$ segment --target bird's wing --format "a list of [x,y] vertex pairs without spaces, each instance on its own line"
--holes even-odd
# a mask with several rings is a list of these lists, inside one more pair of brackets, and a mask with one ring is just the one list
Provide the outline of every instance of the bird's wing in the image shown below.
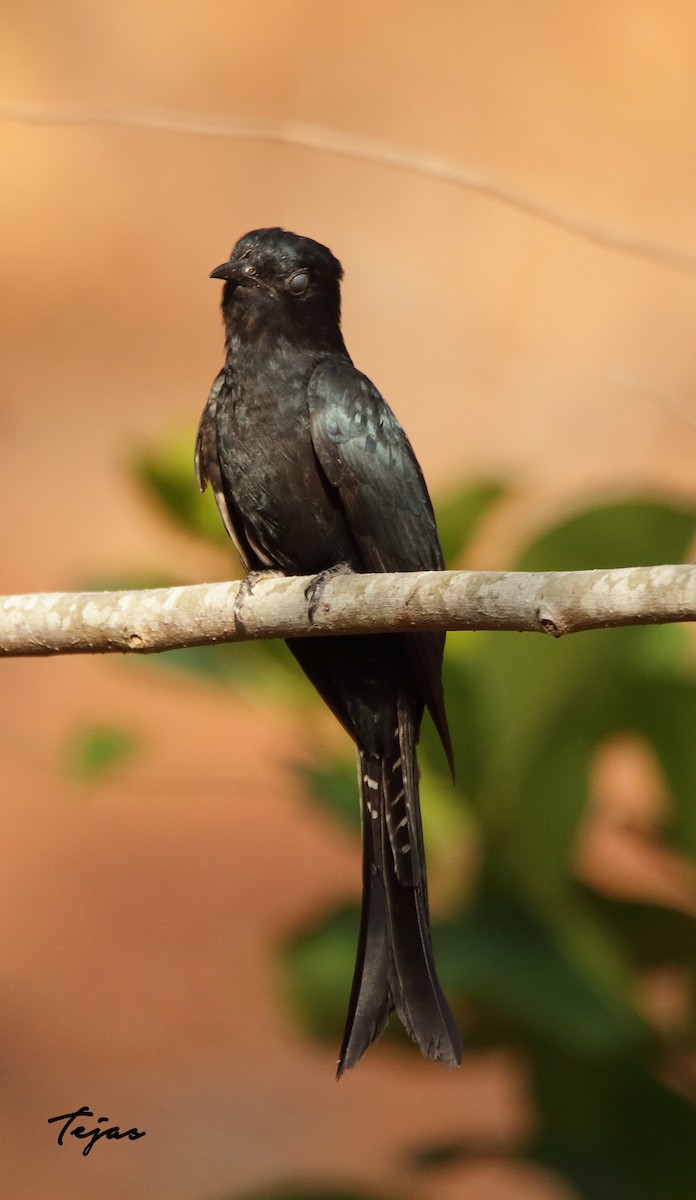
[[[438,570],[444,565],[428,491],[416,457],[402,427],[374,385],[346,359],[329,355],[318,364],[309,380],[308,395],[311,439],[321,468],[336,492],[367,572]],[[452,753],[444,706],[440,676],[444,634],[402,635],[409,662],[436,725],[451,765]]]
[[215,491],[216,483],[214,477],[218,458],[216,439],[216,419],[218,399],[224,382],[225,373],[223,368],[214,380],[198,426],[195,448],[195,476],[200,491],[204,492],[209,482]]
[[420,467],[402,427],[374,385],[347,360],[331,355],[320,362],[311,376],[308,392],[311,436],[319,462],[331,485],[338,491],[352,533],[358,545],[367,571],[441,570],[443,563],[431,503]]
[[200,492],[204,492],[209,482],[213,491],[217,506],[226,530],[247,570],[252,566],[253,558],[244,533],[241,521],[234,521],[234,511],[226,496],[219,458],[217,438],[217,415],[218,403],[225,379],[225,371],[221,370],[213,382],[198,428],[195,450],[195,475]]

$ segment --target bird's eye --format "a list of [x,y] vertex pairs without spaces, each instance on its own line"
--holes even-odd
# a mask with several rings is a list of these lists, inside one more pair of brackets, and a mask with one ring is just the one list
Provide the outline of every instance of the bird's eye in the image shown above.
[[309,284],[309,273],[305,270],[301,270],[292,275],[288,282],[288,290],[294,296],[300,296],[306,291]]

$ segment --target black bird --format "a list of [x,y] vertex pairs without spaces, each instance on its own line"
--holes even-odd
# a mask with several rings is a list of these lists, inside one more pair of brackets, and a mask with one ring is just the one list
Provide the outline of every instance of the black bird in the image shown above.
[[[373,384],[353,366],[340,330],[340,263],[324,245],[276,227],[249,232],[235,245],[229,260],[210,274],[224,281],[222,308],[226,333],[226,363],[214,382],[198,430],[195,471],[202,491],[210,481],[225,525],[248,571],[320,576],[330,568],[346,566],[356,572],[390,572],[444,568],[431,503],[418,462],[403,429]],[[357,745],[363,838],[363,892],[358,951],[338,1074],[354,1064],[382,1031],[393,1009],[424,1054],[453,1066],[461,1061],[461,1039],[437,977],[431,944],[416,749],[424,706],[430,710],[451,767],[452,753],[440,678],[445,635],[431,633],[295,639],[287,643],[300,666]]]

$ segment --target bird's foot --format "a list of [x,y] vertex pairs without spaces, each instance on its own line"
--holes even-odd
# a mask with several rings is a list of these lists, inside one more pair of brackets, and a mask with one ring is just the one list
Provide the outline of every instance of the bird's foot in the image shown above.
[[242,614],[242,609],[247,600],[253,593],[254,587],[262,580],[271,578],[284,577],[282,571],[270,569],[251,571],[241,583],[236,594],[233,607],[233,614],[235,629],[240,632],[244,632],[244,622]]
[[305,589],[305,597],[308,602],[308,618],[311,625],[313,623],[325,586],[330,579],[340,575],[353,574],[353,570],[348,563],[342,562],[320,572],[312,579]]

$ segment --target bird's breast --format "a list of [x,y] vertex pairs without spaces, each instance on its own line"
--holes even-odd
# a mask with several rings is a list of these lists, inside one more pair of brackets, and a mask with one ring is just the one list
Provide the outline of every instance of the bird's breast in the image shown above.
[[344,561],[360,569],[359,557],[338,497],[321,470],[311,439],[306,387],[312,366],[301,372],[283,371],[267,361],[260,372],[236,365],[218,404],[217,419],[218,453],[222,472],[233,504],[244,525],[250,542],[257,546],[265,565],[275,565],[287,573],[312,574]]

